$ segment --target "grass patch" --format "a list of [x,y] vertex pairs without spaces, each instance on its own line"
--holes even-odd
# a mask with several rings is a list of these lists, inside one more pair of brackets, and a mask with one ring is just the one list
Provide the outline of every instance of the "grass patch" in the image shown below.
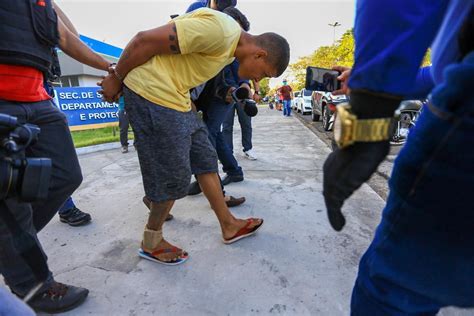
[[[76,148],[84,147],[106,143],[119,142],[119,137],[120,133],[118,127],[104,127],[106,128],[95,129],[80,131],[75,131],[71,132],[74,144]],[[129,132],[129,139],[133,139],[133,134]]]

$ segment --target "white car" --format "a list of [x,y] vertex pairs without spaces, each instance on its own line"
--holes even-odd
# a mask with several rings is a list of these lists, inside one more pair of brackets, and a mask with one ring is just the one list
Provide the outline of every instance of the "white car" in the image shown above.
[[291,105],[292,110],[297,111],[299,102],[302,102],[301,97],[301,92],[299,91],[294,93],[294,98]]
[[[299,93],[300,96],[297,101],[296,110],[304,115],[306,114],[310,114],[312,111],[312,100],[311,102],[312,91],[306,90],[307,89],[302,89]],[[295,99],[296,101],[296,96]]]

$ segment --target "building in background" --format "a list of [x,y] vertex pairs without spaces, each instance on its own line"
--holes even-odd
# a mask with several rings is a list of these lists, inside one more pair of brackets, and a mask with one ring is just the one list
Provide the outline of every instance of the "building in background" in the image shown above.
[[[75,60],[68,56],[62,51],[58,50],[58,56],[62,74],[59,80],[54,83],[55,89],[55,102],[58,107],[66,116],[71,130],[74,131],[90,129],[94,129],[118,125],[118,103],[109,103],[102,100],[102,96],[99,92],[100,88],[96,85],[106,73],[83,64]],[[91,38],[81,35],[80,39],[93,50],[112,63],[117,62],[123,50],[119,48]]]
[[[60,50],[58,50],[58,54],[62,75],[59,81],[55,83],[55,87],[96,87],[97,83],[104,74],[104,72],[85,65],[73,59]],[[123,50],[123,49],[117,47],[82,35],[79,38],[93,50],[111,62],[117,62]]]

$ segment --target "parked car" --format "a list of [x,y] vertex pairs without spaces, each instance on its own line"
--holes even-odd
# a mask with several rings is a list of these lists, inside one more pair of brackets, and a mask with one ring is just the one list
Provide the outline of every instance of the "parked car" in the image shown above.
[[393,129],[392,136],[390,140],[391,145],[402,145],[405,143],[409,133],[416,123],[421,113],[423,107],[424,101],[422,100],[406,100],[401,103],[399,107],[395,113],[395,118],[396,120]]
[[294,93],[294,98],[291,105],[292,110],[297,111],[299,102],[302,102],[301,97],[301,93],[302,92],[298,91]]
[[300,96],[297,103],[297,107],[296,110],[304,115],[307,114],[311,113],[312,109],[311,96],[312,98],[312,91],[304,89],[302,89],[299,93]]
[[329,131],[333,129],[334,115],[337,105],[349,101],[348,97],[344,95],[340,95],[336,96],[328,92],[314,91],[311,98],[312,102],[312,110],[311,112],[313,121],[319,121],[322,116],[322,124],[325,131]]

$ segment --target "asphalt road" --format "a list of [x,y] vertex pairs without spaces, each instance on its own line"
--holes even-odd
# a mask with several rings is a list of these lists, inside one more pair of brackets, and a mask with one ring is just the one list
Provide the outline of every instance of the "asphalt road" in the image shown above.
[[[368,183],[371,188],[385,200],[387,199],[388,193],[388,187],[387,180],[389,179],[391,172],[393,168],[393,163],[401,148],[401,146],[392,146],[390,153],[382,163],[379,167],[377,172],[371,178]],[[333,132],[327,132],[323,129],[321,120],[318,122],[313,122],[310,114],[303,115],[294,111],[291,113],[297,118],[309,129],[315,134],[330,148],[332,148],[331,144],[333,137]]]

